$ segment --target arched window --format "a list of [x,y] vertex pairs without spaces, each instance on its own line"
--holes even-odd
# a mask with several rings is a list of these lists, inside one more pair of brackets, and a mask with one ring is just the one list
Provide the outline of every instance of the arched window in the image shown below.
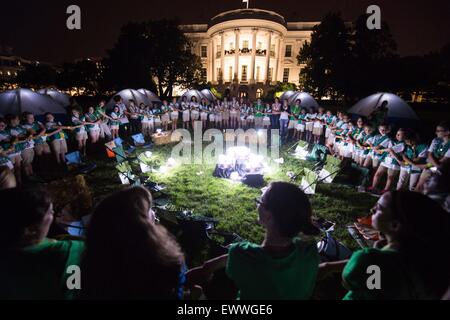
[[263,89],[259,88],[258,88],[256,92],[256,96],[257,100],[258,98],[262,98],[264,93]]

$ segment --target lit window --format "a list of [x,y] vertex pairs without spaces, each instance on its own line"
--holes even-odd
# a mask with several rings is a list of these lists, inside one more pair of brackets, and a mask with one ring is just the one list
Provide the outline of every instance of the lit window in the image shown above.
[[201,46],[201,57],[203,58],[207,58],[207,46]]
[[256,97],[257,99],[262,98],[264,93],[263,89],[259,88],[260,89],[257,89],[256,93]]
[[242,76],[241,80],[245,82],[247,81],[247,65],[243,65],[242,68]]
[[260,80],[260,74],[261,70],[260,66],[257,66],[256,71],[256,82],[259,82]]
[[291,57],[292,55],[292,45],[286,45],[285,52],[285,57]]
[[288,68],[284,68],[283,75],[283,82],[289,82],[289,75],[290,69]]
[[243,49],[248,49],[249,45],[249,41],[248,40],[244,40],[243,43]]

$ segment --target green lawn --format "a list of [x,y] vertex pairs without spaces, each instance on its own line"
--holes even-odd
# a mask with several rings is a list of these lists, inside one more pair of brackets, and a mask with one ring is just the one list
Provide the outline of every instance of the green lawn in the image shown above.
[[[164,174],[158,173],[149,174],[152,181],[165,184],[172,203],[176,208],[193,210],[195,214],[213,217],[219,221],[218,229],[229,232],[234,232],[251,241],[261,242],[263,235],[263,230],[257,223],[257,213],[254,199],[262,194],[260,190],[227,180],[213,177],[214,165],[196,165],[191,164],[176,166]],[[377,200],[370,195],[358,193],[352,188],[337,184],[319,184],[315,195],[310,197],[315,215],[327,219],[336,223],[335,236],[353,249],[357,247],[356,242],[347,234],[346,225],[355,221],[356,217],[366,215]],[[88,183],[93,190],[96,197],[100,197],[112,191],[122,187],[113,160],[97,160],[98,168],[87,176]],[[285,158],[285,163],[274,169],[265,178],[266,182],[275,181],[290,181],[286,173],[290,171],[297,172],[304,167],[312,167],[313,163],[295,159],[286,152],[289,145],[281,149],[281,157]],[[153,155],[152,159],[162,164],[169,158],[172,145],[152,148]]]

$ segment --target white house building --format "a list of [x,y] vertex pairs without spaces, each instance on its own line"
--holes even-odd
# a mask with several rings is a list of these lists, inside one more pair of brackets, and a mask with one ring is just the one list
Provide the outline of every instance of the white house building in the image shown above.
[[297,56],[304,42],[310,40],[313,27],[320,22],[287,22],[284,17],[275,12],[259,9],[239,9],[221,13],[213,17],[208,24],[201,24],[181,25],[180,27],[193,44],[194,53],[201,57],[204,80],[211,83],[223,92],[228,91],[235,96],[246,96],[253,98],[262,96],[277,82],[291,82],[298,85],[300,71],[303,65],[298,63]]

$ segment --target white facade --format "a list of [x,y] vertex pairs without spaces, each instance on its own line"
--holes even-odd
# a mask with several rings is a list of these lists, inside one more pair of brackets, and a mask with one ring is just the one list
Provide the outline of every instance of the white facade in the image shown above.
[[291,82],[298,85],[300,71],[303,65],[297,63],[297,56],[304,42],[310,40],[313,27],[320,22],[286,22],[283,16],[271,11],[256,9],[240,9],[222,13],[212,18],[209,24],[181,25],[181,29],[192,42],[194,53],[201,57],[206,80],[214,85],[231,85],[252,86],[251,90],[260,85],[269,86],[279,82]]

